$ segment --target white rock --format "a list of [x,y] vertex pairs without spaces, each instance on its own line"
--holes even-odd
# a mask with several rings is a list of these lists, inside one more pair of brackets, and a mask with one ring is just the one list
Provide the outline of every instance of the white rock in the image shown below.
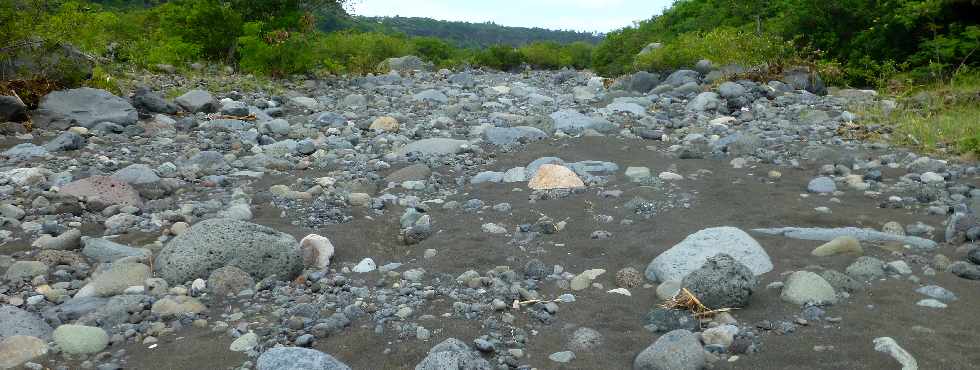
[[376,263],[370,258],[365,258],[353,267],[352,271],[358,273],[365,273],[373,271],[377,269]]
[[942,309],[948,307],[946,304],[935,299],[930,298],[928,299],[924,299],[917,302],[916,305],[923,307]]
[[873,340],[875,350],[879,352],[886,353],[890,355],[899,362],[902,366],[901,370],[918,370],[917,362],[908,352],[898,345],[894,339],[890,337],[880,337]]
[[303,258],[304,265],[308,267],[314,267],[320,269],[324,269],[328,267],[335,252],[335,248],[327,237],[316,234],[309,234],[300,241],[300,251]]
[[679,243],[653,259],[647,267],[645,273],[648,280],[655,281],[682,281],[684,277],[693,271],[701,268],[708,258],[721,253],[727,254],[746,266],[757,276],[773,270],[773,266],[769,256],[758,242],[742,230],[734,227],[717,227],[702,230],[689,236]]
[[666,172],[661,172],[658,177],[662,180],[669,181],[674,181],[683,180],[684,178],[683,176],[675,173],[664,171]]

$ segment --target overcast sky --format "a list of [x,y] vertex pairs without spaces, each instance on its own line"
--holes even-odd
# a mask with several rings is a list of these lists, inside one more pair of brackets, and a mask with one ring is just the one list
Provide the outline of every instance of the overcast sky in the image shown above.
[[473,22],[484,22],[488,21],[507,26],[538,27],[552,29],[568,29],[580,31],[605,32],[631,25],[633,21],[647,19],[663,11],[673,0],[352,0],[350,7],[354,14],[366,16],[385,16],[426,17],[434,19]]

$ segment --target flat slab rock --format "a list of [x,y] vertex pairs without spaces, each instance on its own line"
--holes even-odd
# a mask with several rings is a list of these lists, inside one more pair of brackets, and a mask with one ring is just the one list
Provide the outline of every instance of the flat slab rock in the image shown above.
[[61,188],[61,193],[77,197],[82,197],[86,198],[90,201],[97,200],[109,205],[127,205],[141,207],[143,203],[137,191],[129,184],[123,181],[109,177],[103,176],[93,176],[85,179],[75,181],[68,184]]
[[795,239],[821,241],[829,241],[842,236],[851,236],[863,242],[898,242],[907,244],[918,249],[928,250],[932,250],[937,247],[937,243],[931,240],[912,236],[902,236],[883,232],[866,228],[848,227],[840,228],[814,228],[792,227],[786,227],[782,228],[773,228],[753,229],[754,232],[771,235],[780,235]]

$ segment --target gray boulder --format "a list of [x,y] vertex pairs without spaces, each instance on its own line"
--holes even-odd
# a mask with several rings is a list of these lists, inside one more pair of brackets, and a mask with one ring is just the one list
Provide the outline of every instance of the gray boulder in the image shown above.
[[178,108],[175,104],[168,102],[158,94],[153,92],[147,86],[139,86],[136,90],[131,100],[134,107],[142,112],[151,113],[176,114],[178,109]]
[[720,254],[709,258],[701,268],[692,272],[683,279],[682,287],[687,288],[705,305],[710,308],[739,308],[747,306],[750,298],[757,286],[757,279],[750,269],[727,254]]
[[656,87],[660,80],[660,75],[644,71],[640,71],[630,76],[628,80],[628,84],[625,86],[628,90],[636,92],[644,93],[644,94]]
[[720,254],[726,254],[747,267],[757,276],[772,270],[773,266],[769,256],[758,242],[742,230],[734,227],[716,227],[702,230],[689,236],[651,261],[645,272],[647,279],[654,281],[682,281],[685,276],[702,267],[708,258]]
[[448,102],[449,98],[443,93],[437,90],[433,89],[430,89],[419,92],[412,97],[415,101],[430,102],[440,103],[444,104]]
[[183,109],[191,113],[197,113],[201,112],[206,113],[213,113],[218,111],[219,107],[219,103],[209,92],[202,90],[191,90],[175,99],[175,102]]
[[70,131],[64,131],[56,137],[45,144],[44,147],[47,151],[52,152],[67,151],[80,149],[85,145],[86,141],[82,136]]
[[827,95],[827,90],[826,85],[817,72],[811,72],[807,67],[796,67],[784,72],[783,82],[789,85],[796,90],[804,90],[817,95]]
[[669,75],[663,82],[664,84],[676,87],[692,82],[697,83],[700,75],[698,72],[690,70],[678,70]]
[[316,113],[310,116],[310,121],[314,124],[318,126],[331,127],[339,127],[345,125],[347,121],[345,117],[339,114],[332,112],[319,112],[321,113]]
[[231,166],[226,161],[224,157],[220,152],[212,151],[203,151],[196,154],[180,164],[181,170],[185,172],[191,172],[203,175],[211,175],[222,174],[231,170]]
[[526,126],[520,126],[516,127],[494,127],[488,128],[483,131],[484,140],[494,145],[503,146],[542,140],[548,137],[546,133],[537,128]]
[[479,353],[471,349],[466,343],[454,338],[449,338],[430,349],[427,356],[414,368],[417,370],[442,370],[455,369],[478,370],[488,370],[492,368],[488,361],[482,358]]
[[17,335],[32,336],[47,340],[51,338],[53,328],[49,325],[40,317],[34,314],[16,307],[8,305],[0,305],[0,340]]
[[267,350],[261,354],[257,360],[256,365],[258,370],[350,370],[350,367],[330,355],[323,352],[312,349],[296,347],[276,347]]
[[853,263],[846,268],[845,272],[850,276],[860,281],[868,281],[877,279],[885,276],[885,263],[882,261],[876,258],[868,256],[860,256]]
[[98,123],[109,122],[125,126],[136,123],[138,119],[138,114],[135,108],[126,100],[103,90],[84,87],[82,88],[53,92],[43,97],[34,116],[34,123],[40,128],[62,130],[72,126],[93,127]]
[[734,99],[742,97],[746,93],[746,89],[741,85],[737,83],[728,81],[721,84],[718,88],[718,92],[722,98],[729,99]]
[[112,262],[124,257],[135,257],[141,260],[148,260],[152,254],[150,250],[142,248],[136,248],[114,242],[106,239],[98,238],[87,238],[83,240],[84,246],[82,250],[82,254],[99,262]]
[[428,138],[409,143],[396,151],[395,155],[401,157],[408,155],[410,153],[414,153],[426,156],[436,156],[456,154],[462,151],[464,145],[468,144],[467,140],[462,140],[443,138]]
[[3,156],[4,156],[13,161],[28,161],[35,158],[42,157],[50,154],[48,150],[41,146],[30,143],[20,143],[3,152]]
[[724,105],[720,99],[718,94],[713,92],[702,92],[689,102],[687,106],[688,110],[699,112],[712,111],[718,111],[723,112],[727,110],[726,105]]
[[225,266],[235,266],[246,272],[256,279],[261,279],[274,275],[283,279],[292,279],[302,270],[302,259],[300,255],[298,242],[291,236],[267,227],[238,220],[224,219],[211,219],[197,223],[170,241],[157,256],[155,265],[159,275],[172,284],[182,283],[195,278],[207,278],[211,272]]
[[0,95],[0,123],[13,121],[18,122],[27,120],[27,106],[19,99],[17,97],[11,96]]
[[699,370],[704,368],[706,363],[705,354],[697,335],[687,330],[680,329],[666,333],[645,349],[634,359],[633,370]]
[[562,131],[571,134],[575,134],[580,133],[585,130],[589,129],[601,132],[610,132],[616,130],[618,126],[602,118],[592,117],[571,109],[563,109],[550,114],[549,116],[554,122],[554,131]]
[[122,181],[134,186],[159,182],[161,179],[152,168],[145,164],[132,164],[119,170],[110,176],[111,178]]

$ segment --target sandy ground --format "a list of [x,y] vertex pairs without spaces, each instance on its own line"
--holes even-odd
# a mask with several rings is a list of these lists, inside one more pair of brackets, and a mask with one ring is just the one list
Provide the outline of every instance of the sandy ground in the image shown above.
[[[356,262],[368,255],[381,264],[398,261],[404,263],[400,271],[415,267],[456,275],[470,269],[484,271],[503,264],[520,270],[528,259],[537,258],[549,265],[557,264],[574,273],[598,267],[609,271],[595,281],[613,289],[615,272],[629,265],[642,271],[650,260],[694,232],[709,227],[728,225],[745,229],[784,226],[838,227],[851,226],[878,228],[890,220],[906,224],[922,221],[942,231],[942,216],[926,216],[924,211],[878,208],[877,201],[850,189],[834,203],[824,196],[800,197],[819,166],[805,163],[803,169],[777,168],[784,176],[774,183],[765,178],[770,166],[734,170],[727,162],[708,160],[680,160],[645,148],[651,143],[600,137],[532,144],[525,150],[499,154],[491,170],[504,170],[550,154],[569,161],[604,160],[627,166],[648,166],[655,174],[674,166],[685,177],[704,169],[712,173],[676,182],[672,194],[693,194],[691,208],[675,208],[645,220],[622,206],[636,195],[652,199],[664,196],[655,189],[628,183],[620,175],[601,190],[623,190],[621,199],[601,199],[596,188],[566,198],[529,202],[525,184],[487,184],[467,187],[468,193],[450,199],[461,201],[477,197],[489,205],[510,201],[513,208],[510,214],[487,210],[479,214],[437,209],[431,212],[437,233],[418,245],[407,247],[397,241],[399,211],[389,210],[385,216],[368,221],[357,211],[353,222],[313,230],[290,225],[268,201],[256,197],[255,221],[301,237],[312,231],[328,236],[337,248],[336,261]],[[923,297],[913,291],[920,284],[894,279],[878,281],[839,304],[826,309],[828,317],[842,317],[839,323],[817,322],[784,336],[762,331],[763,351],[713,365],[718,369],[898,369],[897,363],[887,355],[873,351],[873,338],[890,335],[917,358],[920,369],[968,369],[980,367],[980,345],[975,307],[980,307],[980,282],[965,280],[944,272],[934,276],[921,276],[923,265],[912,266],[924,284],[937,284],[954,292],[961,298],[942,311],[914,305]],[[526,362],[540,369],[630,369],[633,357],[658,337],[644,329],[646,313],[660,302],[651,287],[632,289],[632,298],[594,289],[575,293],[577,302],[562,305],[553,325],[529,324],[536,332],[528,345]],[[428,342],[374,334],[373,322],[360,320],[340,335],[317,341],[316,348],[329,353],[356,369],[412,369],[432,346],[450,336],[469,341],[481,335],[481,320],[442,319],[418,322],[435,333]],[[766,284],[783,279],[785,273],[818,265],[843,271],[853,260],[852,256],[814,257],[808,253],[820,243],[754,234],[772,258],[775,269],[760,278],[760,287],[747,308],[733,312],[743,327],[764,320],[793,320],[801,309],[780,300],[778,290],[765,289]],[[227,349],[231,339],[223,333],[187,330],[162,338],[155,350],[139,344],[125,347],[131,355],[128,369],[221,369],[239,366],[248,359]],[[518,224],[534,222],[541,213],[569,223],[561,233],[539,237],[526,250],[508,244],[510,237],[481,233],[481,224],[494,221],[511,229]],[[563,366],[550,361],[546,356],[565,347],[571,332],[578,326],[592,327],[604,335],[604,344],[592,353],[576,353],[577,359]],[[436,300],[416,315],[450,313],[452,300]],[[886,261],[897,259],[889,250],[865,244],[866,253]],[[591,240],[591,232],[604,229],[614,235],[609,240]],[[941,246],[939,251],[955,260],[963,257],[951,246]],[[561,294],[551,282],[542,291],[547,298]],[[430,247],[439,251],[437,257],[423,261],[422,252]],[[613,223],[601,224],[593,219],[600,214],[614,216]],[[286,183],[292,179],[266,178],[262,183]],[[828,206],[832,214],[815,213],[813,207]],[[915,331],[915,325],[933,329],[932,335]],[[834,346],[833,350],[817,352],[813,346]],[[618,223],[625,217],[635,221],[631,226]],[[527,322],[527,315],[517,314],[519,322]],[[445,167],[434,171],[452,175]]]

